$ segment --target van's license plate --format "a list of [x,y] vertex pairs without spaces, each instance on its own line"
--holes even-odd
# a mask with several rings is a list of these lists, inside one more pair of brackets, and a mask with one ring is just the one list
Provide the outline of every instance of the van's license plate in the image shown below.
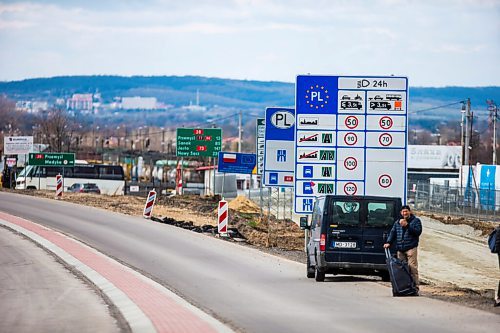
[[357,243],[355,242],[340,242],[336,241],[334,242],[333,243],[333,247],[336,248],[355,248],[357,247]]

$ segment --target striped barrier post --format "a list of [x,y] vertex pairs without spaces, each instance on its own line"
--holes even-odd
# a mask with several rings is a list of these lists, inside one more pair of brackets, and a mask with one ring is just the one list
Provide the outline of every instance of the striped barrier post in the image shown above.
[[144,208],[143,217],[147,219],[150,219],[152,215],[152,212],[156,197],[156,192],[154,189],[150,191],[149,192],[146,203]]
[[228,202],[224,200],[220,200],[222,201],[219,201],[218,210],[218,233],[224,236],[227,235],[228,215]]
[[63,179],[62,175],[58,174],[57,176],[56,174],[56,197],[57,199],[62,198],[63,192]]

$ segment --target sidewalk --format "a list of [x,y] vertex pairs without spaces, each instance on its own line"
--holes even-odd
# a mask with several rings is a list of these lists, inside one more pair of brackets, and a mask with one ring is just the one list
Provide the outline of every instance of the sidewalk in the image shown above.
[[77,278],[53,257],[30,241],[15,233],[0,226],[0,332],[120,332],[117,322],[111,315],[108,307],[99,295],[83,281]]

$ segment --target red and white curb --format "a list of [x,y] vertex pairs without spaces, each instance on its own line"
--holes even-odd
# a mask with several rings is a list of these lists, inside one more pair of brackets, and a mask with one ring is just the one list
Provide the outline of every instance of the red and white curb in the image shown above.
[[122,314],[133,332],[181,333],[186,332],[234,332],[222,323],[189,303],[158,283],[125,266],[90,247],[78,241],[63,234],[33,222],[1,212],[0,213],[0,224],[10,228],[26,236],[51,252],[85,276],[100,289],[106,295]]

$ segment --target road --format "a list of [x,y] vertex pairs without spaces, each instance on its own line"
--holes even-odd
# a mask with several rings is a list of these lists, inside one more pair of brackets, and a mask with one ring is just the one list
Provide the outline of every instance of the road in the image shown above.
[[196,306],[226,323],[234,329],[245,332],[300,332],[326,330],[340,332],[364,331],[371,332],[403,331],[408,332],[494,332],[500,323],[500,316],[461,306],[423,297],[403,298],[392,298],[390,288],[366,280],[347,277],[327,277],[326,283],[316,283],[305,278],[304,265],[262,253],[257,250],[170,226],[147,221],[143,219],[109,212],[99,209],[50,200],[7,193],[0,193],[0,211],[19,216],[71,235],[105,254],[115,258],[144,273],[175,292]]

